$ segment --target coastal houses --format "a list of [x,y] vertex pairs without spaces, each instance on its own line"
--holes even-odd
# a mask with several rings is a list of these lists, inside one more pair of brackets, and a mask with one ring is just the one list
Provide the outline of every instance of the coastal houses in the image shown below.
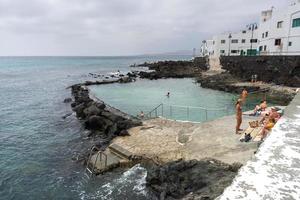
[[261,55],[300,55],[300,0],[291,0],[288,6],[278,10],[273,7],[269,10],[263,11],[262,10],[259,23],[248,24],[245,29],[239,32],[233,33],[225,33],[213,36],[212,40],[207,40],[203,41],[201,49],[202,49],[202,56],[218,57],[223,56],[238,56]]

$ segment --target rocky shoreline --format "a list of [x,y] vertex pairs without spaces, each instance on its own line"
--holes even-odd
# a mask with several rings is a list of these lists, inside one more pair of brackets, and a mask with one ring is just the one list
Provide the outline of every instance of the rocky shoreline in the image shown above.
[[207,66],[205,62],[201,59],[202,60],[198,59],[199,60],[187,61],[163,61],[152,63],[145,63],[137,66],[142,67],[148,67],[148,69],[152,71],[150,72],[140,72],[139,74],[140,78],[146,78],[151,80],[155,79],[166,78],[190,78],[199,76],[202,72],[207,70]]
[[194,160],[186,161],[180,160],[168,163],[163,166],[154,166],[148,170],[148,173],[146,179],[146,185],[155,196],[159,199],[187,199],[211,200],[216,198],[222,194],[224,189],[231,184],[239,169],[242,165],[238,163],[235,163],[231,165],[212,159],[207,158],[203,160]]
[[[142,125],[142,122],[138,119],[120,111],[114,108],[95,98],[91,98],[88,88],[84,86],[86,84],[77,84],[70,87],[74,100],[71,104],[72,109],[76,114],[77,118],[81,121],[87,131],[86,137],[94,138],[94,145],[103,150],[108,146],[110,142],[114,137],[121,136],[128,136],[127,130],[133,127]],[[86,160],[88,157],[88,152],[83,152],[82,159]]]

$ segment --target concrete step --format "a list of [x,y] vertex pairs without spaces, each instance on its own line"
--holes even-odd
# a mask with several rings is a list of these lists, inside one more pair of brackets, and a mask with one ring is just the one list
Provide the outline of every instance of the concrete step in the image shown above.
[[111,144],[109,147],[109,149],[111,153],[116,155],[124,159],[130,160],[130,158],[132,155],[132,153],[120,146],[116,144]]

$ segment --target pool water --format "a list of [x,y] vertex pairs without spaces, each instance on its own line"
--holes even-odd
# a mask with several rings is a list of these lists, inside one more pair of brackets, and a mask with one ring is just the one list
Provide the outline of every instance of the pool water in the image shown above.
[[[192,79],[168,79],[150,80],[140,79],[135,82],[126,84],[95,85],[89,87],[91,91],[94,95],[108,104],[132,115],[137,116],[142,110],[146,115],[157,106],[160,107],[151,113],[151,116],[156,116],[156,114],[170,119],[199,122],[215,119],[226,115],[233,114],[234,108],[234,103],[235,95],[228,93],[203,88]],[[170,97],[166,96],[168,92],[170,92]],[[158,105],[162,104],[163,106]]]

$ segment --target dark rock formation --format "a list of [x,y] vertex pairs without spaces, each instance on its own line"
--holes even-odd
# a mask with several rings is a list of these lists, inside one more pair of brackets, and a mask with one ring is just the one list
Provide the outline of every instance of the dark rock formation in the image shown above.
[[63,102],[65,103],[69,103],[72,102],[72,98],[65,98]]
[[[233,76],[227,72],[223,73],[217,74],[216,75],[206,76],[201,75],[203,76],[197,78],[197,82],[201,84],[201,87],[205,88],[209,88],[217,90],[226,91],[224,92],[240,93],[242,89],[241,87],[237,87],[232,85],[233,83],[242,82],[242,80]],[[249,93],[250,92],[255,91],[259,89],[258,87],[255,87],[251,88],[247,88]]]
[[201,87],[224,91],[227,92],[240,94],[244,88],[250,93],[254,92],[261,91],[261,92],[254,94],[252,96],[256,95],[257,99],[261,98],[261,99],[266,98],[270,102],[281,105],[287,105],[295,96],[296,92],[290,89],[286,89],[282,86],[268,85],[269,86],[264,85],[260,85],[242,84],[246,81],[233,75],[228,72],[223,72],[223,73],[212,75],[207,76],[203,75],[197,78],[197,82],[201,84]]
[[167,78],[180,78],[195,77],[201,73],[203,71],[208,69],[206,58],[196,58],[195,60],[191,61],[161,61],[153,63],[145,63],[138,66],[148,67],[151,72],[140,72],[139,75],[142,78],[152,79]]
[[184,161],[180,160],[175,162],[170,162],[163,166],[155,166],[149,170],[146,178],[147,186],[159,199],[177,199],[185,197],[189,197],[186,199],[205,199],[207,200],[214,199],[223,193],[223,190],[232,183],[232,181],[241,165],[242,164],[237,164],[229,165],[213,159],[206,159],[199,161],[196,160]]
[[300,87],[300,56],[225,56],[220,59],[222,65],[224,69],[228,71],[232,74],[238,77],[245,79],[250,82],[251,76],[256,74],[259,81],[263,81],[269,83],[274,83],[280,85],[282,84],[288,86],[296,87]]
[[82,119],[87,129],[91,130],[91,135],[97,135],[102,134],[112,139],[114,137],[120,135],[127,135],[125,131],[130,128],[141,125],[141,121],[111,107],[107,108],[107,106],[102,102],[91,99],[89,95],[89,90],[83,86],[79,85],[72,85],[72,94],[75,100],[72,104],[73,111],[75,111],[78,118]]

